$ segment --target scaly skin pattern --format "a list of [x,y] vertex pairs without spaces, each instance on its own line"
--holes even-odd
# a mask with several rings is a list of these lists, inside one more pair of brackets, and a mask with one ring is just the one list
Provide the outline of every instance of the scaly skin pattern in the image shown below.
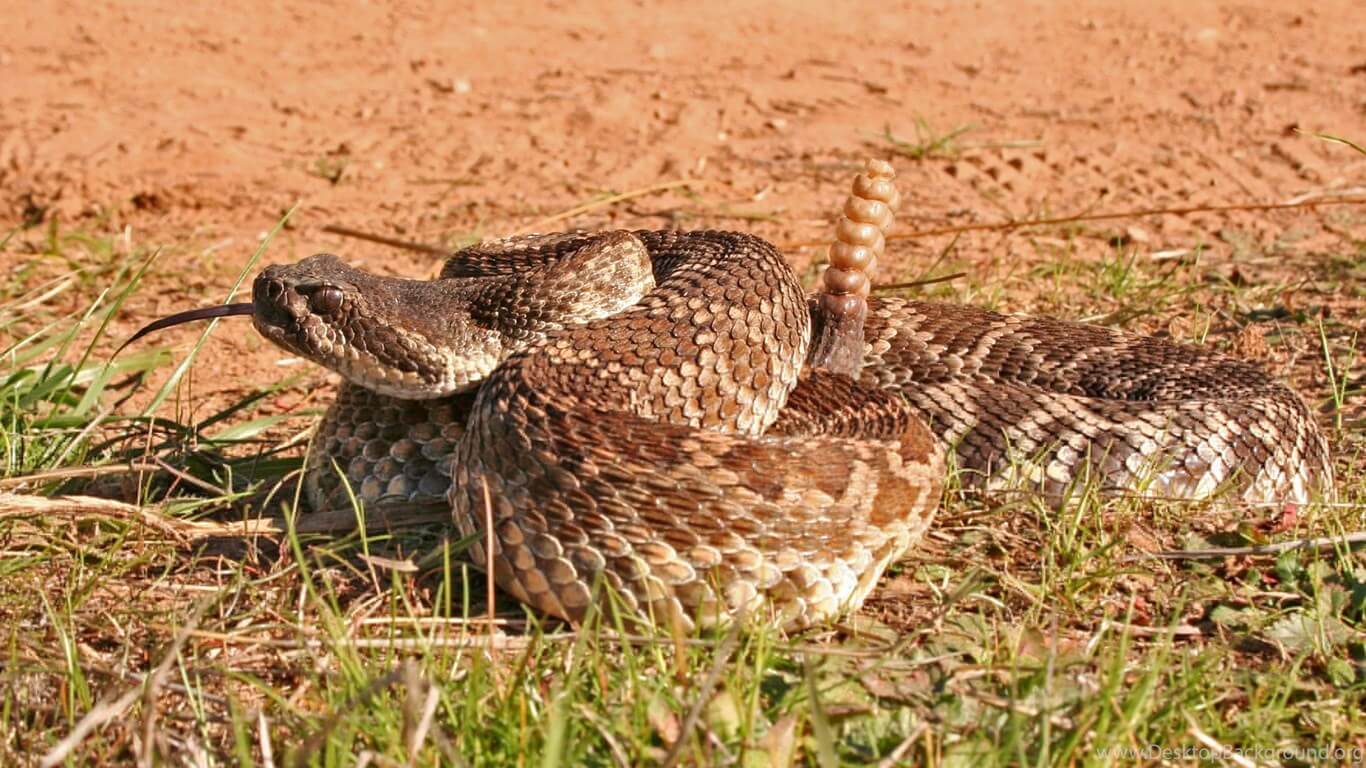
[[[599,578],[626,611],[668,626],[771,614],[793,626],[822,620],[861,602],[884,567],[924,532],[939,496],[942,470],[930,435],[895,397],[875,401],[901,415],[879,431],[875,422],[853,438],[809,428],[805,434],[766,435],[795,387],[808,349],[809,325],[805,295],[781,256],[763,240],[731,233],[636,233],[653,259],[656,288],[626,311],[552,335],[544,343],[505,361],[480,388],[463,438],[452,455],[450,499],[462,534],[477,534],[490,520],[497,535],[491,553],[478,541],[470,548],[476,563],[490,562],[497,584],[522,601],[553,615],[582,620]],[[861,388],[838,389],[835,377],[816,375],[806,383],[834,404]]]
[[1084,471],[1100,479],[1103,491],[1195,500],[1221,494],[1230,500],[1307,502],[1315,493],[1331,493],[1332,477],[1328,445],[1303,400],[1256,365],[1202,349],[1100,327],[1051,319],[999,314],[969,307],[894,299],[870,302],[862,383],[903,393],[945,447],[953,449],[967,484],[991,486],[1027,481],[1053,497],[1062,496]]
[[[638,232],[530,237],[479,246],[456,255],[422,304],[423,312],[482,317],[451,332],[469,358],[496,357],[491,374],[465,391],[409,400],[382,394],[366,376],[352,375],[323,423],[305,480],[315,507],[348,503],[341,476],[366,504],[449,504],[460,532],[476,538],[470,554],[509,594],[546,613],[578,622],[595,603],[659,624],[687,627],[755,616],[804,627],[858,606],[884,570],[925,532],[940,494],[950,449],[969,483],[990,485],[1023,480],[1056,497],[1082,475],[1098,473],[1108,491],[1195,498],[1226,490],[1232,498],[1302,500],[1331,484],[1326,446],[1302,401],[1254,366],[1203,350],[1074,323],[1007,316],[954,306],[870,298],[859,380],[804,366],[818,313],[777,251],[759,239],[735,233]],[[338,369],[334,326],[411,328],[401,301],[370,298],[290,320],[289,348]],[[306,261],[257,281],[258,320],[288,316],[273,305],[297,306],[326,285],[359,283],[346,271]],[[598,307],[588,291],[564,292],[569,274],[607,294]],[[530,306],[542,325],[528,332],[520,310]],[[469,307],[470,285],[495,301]],[[354,319],[367,300],[368,326]],[[555,323],[549,305],[571,316]]]

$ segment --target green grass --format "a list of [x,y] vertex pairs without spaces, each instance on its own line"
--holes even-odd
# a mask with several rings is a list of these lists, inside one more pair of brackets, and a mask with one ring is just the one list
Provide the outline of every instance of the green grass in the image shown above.
[[[1241,284],[1215,279],[1197,260],[1154,264],[1119,246],[1098,252],[1082,230],[1037,246],[1029,265],[995,267],[1028,279],[1006,281],[947,246],[927,274],[966,270],[970,277],[928,289],[935,295],[1151,330],[1176,317],[1216,347],[1246,324],[1264,327],[1273,352],[1294,352],[1291,377],[1323,405],[1339,458],[1339,500],[1279,516],[1277,509],[1233,512],[1206,505],[1099,499],[1089,487],[1060,509],[1008,490],[981,496],[950,492],[934,530],[912,558],[896,567],[865,610],[836,626],[787,637],[771,630],[680,638],[632,636],[595,620],[579,631],[541,621],[505,599],[486,605],[484,578],[469,568],[449,527],[432,524],[341,535],[305,534],[294,527],[292,485],[266,495],[298,468],[311,415],[268,408],[271,397],[295,385],[263,376],[204,405],[189,394],[185,353],[143,347],[110,361],[106,323],[145,280],[169,281],[154,253],[111,240],[53,232],[23,253],[11,238],[4,255],[22,266],[0,297],[0,412],[5,460],[0,488],[43,497],[86,493],[144,506],[102,508],[84,502],[27,512],[0,506],[0,764],[33,763],[75,733],[65,764],[370,765],[954,765],[1196,762],[1212,744],[1238,748],[1258,763],[1309,764],[1315,748],[1361,755],[1366,738],[1366,556],[1343,547],[1234,558],[1166,560],[1152,552],[1344,534],[1366,528],[1358,319],[1323,309],[1353,296],[1334,276],[1364,258],[1361,251],[1297,255],[1296,274],[1269,271]],[[258,513],[284,516],[285,533],[244,537],[235,522]],[[1301,293],[1300,313],[1272,311],[1290,286]],[[186,304],[222,301],[223,295],[194,295]]]

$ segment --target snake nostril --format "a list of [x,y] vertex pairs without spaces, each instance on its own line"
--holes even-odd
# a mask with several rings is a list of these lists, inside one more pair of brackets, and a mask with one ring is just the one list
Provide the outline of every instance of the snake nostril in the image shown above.
[[271,326],[285,326],[294,322],[307,313],[306,308],[295,305],[301,304],[297,295],[293,295],[284,281],[267,272],[263,272],[255,280],[253,286],[253,298],[254,310],[259,322]]
[[285,290],[282,281],[263,273],[256,278],[253,289],[253,294],[259,298],[263,298],[272,301],[279,301],[284,294]]

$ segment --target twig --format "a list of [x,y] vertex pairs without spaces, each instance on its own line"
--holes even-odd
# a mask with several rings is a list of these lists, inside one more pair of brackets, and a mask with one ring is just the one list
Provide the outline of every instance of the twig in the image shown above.
[[[1280,500],[1258,501],[1230,501],[1214,498],[1193,499],[1188,497],[1150,493],[1123,492],[1121,486],[1107,485],[1099,489],[1107,501],[1118,502],[1150,502],[1173,503],[1195,506],[1213,504],[1219,509],[1231,512],[1251,511],[1284,508],[1285,502]],[[1039,490],[1030,487],[1006,488],[986,490],[966,485],[960,491],[965,495],[970,495],[975,498],[1019,498],[1028,499],[1039,498]],[[1312,506],[1327,509],[1361,509],[1361,503],[1355,502],[1313,501]]]
[[90,732],[111,720],[120,716],[137,700],[141,693],[141,688],[137,687],[129,690],[113,702],[102,702],[98,704],[80,720],[70,733],[44,755],[39,764],[42,768],[53,768],[64,761],[72,750],[79,745]]
[[1327,198],[1339,198],[1345,196],[1366,193],[1366,187],[1360,186],[1336,189],[1326,189],[1322,188],[1307,191],[1293,197],[1285,202],[1294,203]]
[[705,181],[684,179],[659,183],[604,198],[577,206],[545,218],[536,221],[517,230],[518,234],[534,232],[547,225],[567,219],[582,213],[619,202],[657,192],[680,187],[704,185]]
[[6,493],[0,493],[0,518],[36,516],[41,517],[68,517],[79,518],[98,515],[121,518],[135,518],[172,536],[183,535],[186,526],[191,524],[157,514],[150,509],[113,500],[84,496],[60,496],[46,497]]
[[[1172,215],[1181,216],[1199,213],[1298,209],[1338,205],[1366,205],[1366,197],[1331,198],[1293,202],[1258,204],[1240,204],[1139,209],[1127,211],[1081,214],[1059,217],[1008,221],[937,228],[887,235],[886,241],[902,240],[978,231],[1006,231],[1037,226],[1046,226],[1093,221],[1116,220],[1158,215]],[[784,244],[778,247],[782,250],[825,246],[827,241],[809,241]]]
[[152,457],[151,462],[133,461],[123,464],[72,467],[20,476],[0,479],[0,490],[11,489],[27,485],[78,478],[96,478],[105,476],[162,471],[186,483],[219,496],[231,495],[228,490],[209,483],[172,466],[159,457]]
[[1227,760],[1243,768],[1255,768],[1255,763],[1248,759],[1231,748],[1221,743],[1202,730],[1188,711],[1184,715],[1189,727],[1190,735],[1213,752],[1216,758]]
[[671,746],[665,758],[661,763],[662,768],[671,768],[677,764],[705,705],[707,704],[725,666],[738,645],[739,633],[743,617],[737,617],[734,624],[714,658],[711,666],[701,685],[697,690],[698,696],[685,717],[679,729],[679,736]]
[[612,728],[602,721],[591,708],[581,702],[576,708],[580,716],[587,722],[594,726],[608,747],[614,761],[619,768],[630,768],[632,763],[626,753],[612,733]]
[[[124,518],[136,518],[171,535],[238,537],[286,534],[288,529],[284,517],[263,517],[230,522],[202,521],[188,521],[160,514],[160,507],[154,505],[143,507],[113,500],[78,495],[45,497],[0,492],[0,517],[43,516],[81,517],[99,515]],[[449,511],[380,507],[368,511],[365,521],[366,531],[382,531],[449,520]],[[354,531],[357,526],[356,518],[349,509],[301,515],[295,528],[298,533],[329,533]]]
[[[706,181],[685,179],[660,183],[622,193],[580,205],[536,221],[517,230],[518,235],[533,232],[543,227],[591,210],[649,194],[679,187],[706,185]],[[322,231],[328,233],[410,251],[445,257],[452,255],[451,249],[432,244],[404,240],[360,230],[342,225],[330,224],[323,227]]]
[[400,249],[445,257],[451,255],[451,250],[434,245],[402,240],[359,230],[340,225],[329,225],[322,227],[323,232],[380,244]]
[[920,722],[903,741],[878,763],[878,768],[893,768],[898,765],[903,764],[902,760],[911,747],[922,737],[928,728],[926,723]]
[[[373,616],[360,619],[357,624],[361,626],[372,626],[376,625],[384,627],[400,626],[411,626],[423,629],[437,629],[449,627],[484,626],[489,620],[485,617],[477,617],[465,618],[457,616],[448,617],[432,616]],[[525,628],[527,624],[526,620],[513,618],[498,618],[493,621],[497,626],[506,627]]]
[[[107,676],[115,681],[145,685],[151,673],[147,672],[137,672],[101,665],[96,663],[86,662],[85,671]],[[163,689],[186,695],[194,695],[206,701],[226,707],[228,702],[227,698],[203,691],[195,690],[181,683],[165,682],[161,685]],[[25,654],[18,657],[28,663],[41,664],[45,663],[46,659]],[[164,627],[169,631],[174,631],[175,627]]]
[[77,478],[94,478],[110,475],[128,474],[147,471],[155,471],[160,468],[154,464],[134,461],[126,464],[72,467],[7,478],[0,479],[0,490],[10,489],[26,485]]
[[[419,652],[433,649],[472,648],[487,647],[490,642],[487,636],[462,636],[453,637],[409,637],[351,638],[334,643],[333,647],[357,650],[372,649]],[[301,640],[207,631],[200,630],[193,633],[193,637],[225,646],[259,646],[284,650],[319,650],[325,647],[324,641],[312,639]],[[493,640],[500,650],[523,650],[531,645],[533,638],[529,636],[515,635],[497,635]],[[573,633],[561,633],[534,638],[538,642],[553,640],[572,640],[578,637]],[[155,630],[165,630],[166,626],[150,622],[146,627]]]
[[1119,629],[1122,633],[1137,637],[1198,637],[1204,634],[1200,628],[1185,624],[1180,624],[1173,626],[1152,627],[1117,621],[1103,620],[1103,627],[1111,627]]
[[497,634],[495,620],[495,597],[494,534],[492,504],[486,475],[482,480],[485,519],[485,550],[484,554],[486,577],[486,617],[488,629],[489,653],[491,659],[496,658],[494,639]]
[[[353,649],[379,649],[401,651],[424,652],[437,649],[477,648],[490,642],[484,635],[398,637],[386,635],[382,637],[355,637],[335,642],[333,647]],[[316,650],[324,647],[323,641],[314,639],[288,639],[254,635],[195,630],[194,637],[223,645],[242,646],[256,645],[287,650]],[[787,653],[857,659],[886,661],[889,651],[888,646],[851,649],[809,644],[777,643],[772,648]],[[717,650],[719,642],[700,638],[682,638],[612,633],[597,634],[595,641],[606,644],[641,646],[683,646]],[[495,642],[498,650],[523,650],[533,643],[578,642],[581,638],[580,631],[563,631],[532,635],[495,635]],[[886,662],[894,668],[901,669],[922,666],[961,654],[947,654],[929,659],[913,662]],[[151,621],[145,627],[158,631],[170,631],[170,627]]]
[[159,457],[153,457],[154,465],[179,480],[220,497],[232,495],[230,491],[195,477],[187,472],[177,469]]
[[269,724],[265,715],[264,710],[258,710],[257,714],[258,728],[258,741],[261,752],[263,765],[267,768],[275,768],[273,749],[272,743],[269,732]]
[[1050,724],[1058,728],[1070,729],[1075,727],[1073,720],[1065,715],[1046,714],[1040,709],[1027,704],[999,697],[993,694],[965,689],[961,689],[955,692],[961,695],[973,698],[989,706],[1033,718],[1046,717]]
[[1160,215],[1184,216],[1199,213],[1224,212],[1249,212],[1309,208],[1334,205],[1366,205],[1366,197],[1352,197],[1348,198],[1324,199],[1295,202],[1257,204],[1239,204],[1140,209],[1130,211],[1083,214],[1052,218],[1000,222],[993,224],[966,225],[890,235],[885,239],[889,241],[974,231],[1005,231],[1035,226],[1046,226],[1080,222],[1114,220]]
[[888,284],[879,284],[872,286],[873,293],[924,286],[948,282],[967,276],[967,272],[956,272],[950,274],[905,282]]
[[432,724],[439,700],[439,689],[425,681],[417,664],[409,660],[404,663],[404,674],[405,696],[403,708],[405,727],[405,740],[408,756],[407,766],[414,766],[422,746],[426,740]]
[[[1058,217],[1009,221],[927,229],[888,235],[886,241],[902,240],[979,231],[1010,231],[1023,228],[1093,221],[1117,220],[1157,215],[1185,216],[1198,213],[1285,210],[1337,205],[1366,205],[1366,196],[1351,197],[1303,199],[1296,198],[1283,203],[1245,204],[1138,209],[1127,211],[1080,214]],[[572,208],[519,229],[517,233],[526,233],[595,208],[661,190],[705,183],[697,180],[679,180],[643,188]],[[450,250],[434,245],[392,238],[339,225],[326,225],[322,231],[406,250],[444,256],[451,255]],[[954,279],[963,275],[957,274],[924,282],[876,286],[874,290],[888,290]],[[828,241],[785,242],[778,247],[787,250],[826,246]]]
[[1331,549],[1344,545],[1350,547],[1366,543],[1366,532],[1356,532],[1340,536],[1300,539],[1263,545],[1240,547],[1228,547],[1182,550],[1169,550],[1152,553],[1150,556],[1165,559],[1206,559],[1237,556],[1260,555],[1277,555],[1287,551],[1303,549],[1324,550]]

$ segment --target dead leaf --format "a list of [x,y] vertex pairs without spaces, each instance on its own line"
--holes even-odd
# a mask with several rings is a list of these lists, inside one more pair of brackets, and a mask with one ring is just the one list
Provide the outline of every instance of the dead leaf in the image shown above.
[[713,731],[724,736],[730,737],[740,732],[743,724],[740,709],[733,696],[727,690],[721,690],[708,702],[705,712],[706,722]]
[[651,701],[647,708],[647,719],[666,746],[672,746],[681,737],[681,722],[677,715],[658,694]]
[[770,768],[787,768],[793,765],[796,753],[798,718],[796,714],[788,714],[773,724],[759,742],[759,746],[764,749],[768,756]]

